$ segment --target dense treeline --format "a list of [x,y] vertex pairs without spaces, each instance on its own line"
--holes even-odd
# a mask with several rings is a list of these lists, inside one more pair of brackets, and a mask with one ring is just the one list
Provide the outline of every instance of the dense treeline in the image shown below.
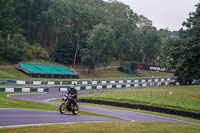
[[[1,0],[1,29],[1,56],[10,60],[17,61],[25,59],[36,58],[52,59],[65,64],[75,64],[77,61],[88,67],[93,68],[95,64],[103,63],[105,66],[109,64],[111,57],[114,57],[121,61],[154,62],[160,54],[161,42],[159,34],[156,28],[152,27],[152,22],[143,16],[140,16],[133,12],[128,6],[116,1],[110,2],[105,2],[101,0],[25,0]],[[20,44],[13,44],[10,42],[16,41],[16,36],[21,40]],[[13,49],[18,50],[14,53],[19,53],[20,57],[12,54]],[[101,38],[101,40],[94,39],[92,42],[92,37]],[[103,52],[94,52],[95,48]],[[87,65],[93,60],[92,66]],[[101,59],[96,60],[96,56]],[[95,30],[104,30],[99,32]]]
[[[191,19],[186,23],[188,30],[181,30],[179,39],[178,36],[179,32],[171,32],[166,29],[162,29],[158,30],[152,26],[152,22],[143,16],[142,15],[138,15],[131,10],[130,7],[122,3],[115,1],[105,2],[102,0],[0,0],[0,59],[4,59],[15,62],[33,59],[42,59],[53,60],[65,64],[74,64],[77,62],[92,70],[96,64],[102,64],[106,67],[110,62],[112,57],[114,57],[121,62],[122,61],[130,61],[163,65],[171,68],[176,67],[177,69],[177,73],[181,73],[183,65],[187,65],[187,63],[180,62],[179,56],[177,54],[175,49],[182,49],[182,44],[189,46],[188,44],[191,37],[184,37],[191,32],[198,33],[193,29],[198,21],[193,23],[192,17],[198,17],[198,13],[191,15]],[[185,54],[185,50],[179,54]],[[187,58],[182,57],[185,61]],[[196,56],[199,56],[197,51]],[[191,79],[195,77],[190,77]],[[197,60],[192,61],[196,62]]]
[[197,7],[196,12],[190,13],[190,17],[188,18],[186,22],[183,22],[183,26],[187,29],[185,30],[181,29],[179,32],[179,38],[176,39],[172,39],[169,44],[171,45],[170,55],[173,60],[171,64],[175,69],[176,71],[175,75],[177,76],[180,83],[183,84],[191,84],[194,78],[200,80],[200,3],[195,6]]

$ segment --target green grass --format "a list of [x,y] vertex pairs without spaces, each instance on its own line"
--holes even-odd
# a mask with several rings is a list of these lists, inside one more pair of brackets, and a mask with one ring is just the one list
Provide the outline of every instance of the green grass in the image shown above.
[[56,106],[50,105],[34,102],[21,100],[7,97],[8,94],[18,94],[16,93],[10,93],[0,92],[0,108],[12,108],[27,109],[42,110],[57,111],[58,111],[58,107]]
[[161,76],[173,77],[174,76],[173,73],[160,72],[156,71],[158,72],[154,71],[150,71],[142,70],[137,70],[136,78],[137,77],[163,77]]
[[[59,107],[57,106],[46,104],[29,101],[26,101],[18,99],[10,98],[6,96],[9,94],[18,94],[16,93],[10,93],[0,92],[0,108],[10,108],[27,109],[40,110],[55,111],[59,111]],[[121,118],[114,117],[103,115],[92,113],[84,111],[79,111],[79,114],[86,115],[96,116],[103,117],[111,118],[115,119],[119,119]]]
[[1,80],[10,79],[19,79],[24,80],[22,79],[27,80],[39,80],[54,81],[70,81],[75,79],[60,79],[44,78],[32,78],[24,73],[15,68],[11,68],[3,69],[0,68],[0,78]]
[[10,79],[19,79],[24,80],[22,79],[27,80],[39,80],[54,81],[70,81],[75,79],[60,79],[44,78],[32,78],[24,73],[15,68],[8,68],[6,69],[0,69],[0,78],[1,80]]
[[84,123],[64,124],[47,125],[35,126],[22,127],[4,128],[0,128],[0,132],[3,133],[13,133],[11,132],[19,133],[23,132],[34,133],[38,133],[36,132],[43,133],[61,133],[59,132],[66,133],[199,133],[200,131],[200,126],[182,124],[166,123],[158,123],[138,122],[95,122],[91,123]]
[[[91,73],[85,72],[83,74],[83,66],[79,64],[76,64],[75,69],[76,70],[80,73],[80,78],[108,78],[112,77],[116,78],[131,77],[153,77],[151,76],[157,77],[164,76],[168,76],[172,77],[174,75],[170,73],[157,72],[151,71],[138,70],[137,74],[133,75],[127,74],[120,72],[116,69],[113,68],[105,70],[97,70]],[[32,78],[21,72],[15,68],[9,68],[7,69],[0,69],[0,78],[8,78],[25,79],[32,79]],[[63,65],[61,64],[53,61],[41,60],[29,60],[31,61],[26,61],[27,63],[38,64],[42,64]],[[2,60],[1,62],[0,60],[0,65],[13,65],[17,63],[12,63],[8,61],[4,60]],[[119,63],[116,61],[111,61],[110,67],[111,66],[119,66]],[[66,67],[70,68],[73,66],[71,65],[65,65]],[[94,67],[100,68],[98,67],[103,67],[103,65],[98,65]],[[59,81],[62,79],[56,79]],[[40,79],[43,80],[45,79]]]
[[103,70],[98,70],[97,72],[97,70],[91,73],[85,72],[79,71],[81,70],[77,71],[80,73],[80,78],[112,78],[110,77],[115,78],[120,78],[135,77],[158,77],[165,76],[172,77],[173,75],[172,73],[168,73],[160,72],[150,71],[138,70],[137,74],[132,75],[123,73],[114,68],[109,68],[111,69]]
[[0,69],[0,78],[19,78],[26,79],[30,79],[30,77],[22,72],[15,68],[8,68],[6,69]]
[[[173,88],[171,87],[155,87],[151,88],[147,87],[147,88],[136,89],[121,91],[103,93],[89,94],[80,95],[79,98],[92,99],[121,102],[126,103],[140,104],[147,105],[151,105],[161,107],[165,107],[175,109],[190,111],[200,113],[200,87],[199,85],[195,85],[193,86],[181,86]],[[171,91],[173,92],[170,96],[169,92]],[[152,96],[149,95],[153,94],[152,95]]]

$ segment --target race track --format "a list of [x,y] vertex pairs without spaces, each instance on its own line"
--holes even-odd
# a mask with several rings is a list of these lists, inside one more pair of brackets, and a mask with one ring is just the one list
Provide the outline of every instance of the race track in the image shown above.
[[[113,119],[109,118],[92,116],[82,115],[74,115],[70,114],[62,115],[59,112],[47,111],[30,110],[24,109],[0,109],[0,127],[9,126],[30,125],[57,123],[62,123],[83,122],[89,122],[110,121],[120,121],[117,119]],[[137,122],[137,121],[150,122],[161,122],[178,123],[182,123],[191,124],[193,123],[178,120],[164,117],[136,112],[122,110],[112,109],[97,107],[92,106],[80,105],[80,110],[94,113],[99,114],[116,117]],[[59,106],[61,104],[59,103],[48,102],[48,99],[56,98],[60,98],[66,93],[64,92],[60,92],[59,93],[58,88],[50,88],[48,93],[22,94],[9,95],[9,97],[25,100],[32,101]],[[87,93],[81,91],[78,93],[80,94]]]
[[114,119],[101,117],[82,115],[78,115],[68,114],[62,115],[58,112],[48,111],[30,110],[26,109],[0,109],[0,127],[3,126],[3,127],[10,126],[20,126],[31,125],[48,124],[65,123],[84,122],[91,122],[110,121],[118,121],[120,120]]

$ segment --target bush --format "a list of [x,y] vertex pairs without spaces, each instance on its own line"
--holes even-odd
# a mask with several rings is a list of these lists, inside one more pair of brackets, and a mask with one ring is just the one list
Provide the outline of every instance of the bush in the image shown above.
[[69,64],[73,62],[74,52],[73,54],[72,44],[70,43],[62,43],[64,44],[60,44],[56,45],[52,53],[51,52],[51,57],[54,61],[65,64]]
[[132,73],[130,69],[129,69],[123,65],[122,65],[117,69],[120,71],[125,73],[130,74]]
[[17,33],[12,35],[10,40],[8,44],[7,43],[6,52],[6,58],[9,60],[17,62],[18,61],[24,59],[27,51],[27,49],[29,45],[25,40],[25,39],[22,35],[22,34]]
[[43,48],[39,46],[29,46],[27,51],[26,54],[26,58],[29,59],[38,59],[49,60],[49,55],[47,51]]

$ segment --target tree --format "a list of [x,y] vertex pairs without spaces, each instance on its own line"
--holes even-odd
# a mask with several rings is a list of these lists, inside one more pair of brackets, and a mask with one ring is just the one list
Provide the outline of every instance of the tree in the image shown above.
[[0,36],[0,58],[3,57],[4,57],[6,49],[6,44],[3,38]]
[[0,3],[0,28],[1,36],[5,39],[7,39],[8,35],[12,33],[17,30],[17,27],[15,22],[14,13],[13,0],[1,0]]
[[88,48],[83,48],[80,50],[80,54],[81,60],[80,62],[82,66],[83,64],[84,68],[83,72],[85,72],[85,68],[88,67],[89,68],[89,72],[91,72],[93,70],[96,63],[95,57],[94,59],[91,52],[91,50],[90,52]]
[[139,28],[141,28],[145,26],[152,26],[152,21],[151,21],[142,15],[139,15],[138,18],[137,23],[136,23]]
[[97,63],[98,64],[102,63],[105,67],[109,64],[111,60],[112,54],[114,47],[114,33],[112,29],[102,24],[98,24],[100,25],[94,26],[93,30],[90,35],[87,41],[88,42],[87,46],[88,50],[86,49],[82,50],[82,54],[86,53],[86,56],[82,56],[81,59],[83,62],[83,64],[90,64],[89,68],[92,69],[94,69],[94,67]]
[[23,30],[24,37],[25,35],[27,40],[27,41],[32,44],[36,43],[40,43],[45,47],[46,45],[48,36],[51,28],[49,27],[51,27],[49,23],[51,23],[46,17],[44,13],[46,12],[49,6],[50,2],[50,0],[14,0],[15,14],[15,16],[19,24]]
[[[115,44],[116,46],[114,52],[114,56],[120,60],[118,61],[130,59],[130,54],[134,52],[135,51],[131,51],[131,49],[134,50],[134,45],[136,45],[136,38],[134,32],[136,30],[136,26],[137,16],[130,8],[129,6],[122,3],[121,2],[113,1],[113,2],[108,4],[107,6],[108,14],[107,12],[108,19],[107,17],[108,25],[114,30],[115,38]],[[136,52],[135,55],[137,54]],[[132,60],[134,59],[133,57]]]
[[1,0],[0,3],[0,42],[0,55],[2,58],[6,58],[12,61],[17,61],[23,58],[26,53],[26,50],[28,45],[25,41],[24,37],[20,34],[20,30],[19,25],[18,25],[16,20],[14,4],[13,0]]
[[139,43],[140,43],[140,51],[142,55],[142,58],[141,59],[143,63],[148,62],[152,62],[157,59],[155,58],[158,56],[159,56],[161,45],[161,41],[157,31],[156,28],[147,26],[145,26],[141,28]]
[[9,44],[8,46],[7,44],[6,51],[6,58],[12,61],[15,61],[16,62],[20,60],[24,59],[27,51],[28,44],[25,40],[25,39],[21,34],[17,33],[18,34],[13,34],[11,37]]
[[65,64],[69,64],[73,63],[73,58],[74,54],[73,53],[74,45],[72,43],[72,37],[70,29],[66,28],[68,29],[64,29],[63,32],[61,32],[58,36],[57,43],[51,54],[51,57],[54,61],[59,62]]
[[200,3],[196,5],[197,7],[196,12],[190,14],[190,16],[186,23],[185,21],[183,24],[184,27],[185,25],[187,29],[185,30],[181,29],[179,35],[179,39],[176,40],[173,44],[172,52],[171,55],[173,59],[176,72],[175,74],[177,77],[178,81],[182,84],[191,84],[194,78],[195,79],[200,79],[200,20]]
[[[60,44],[58,44],[58,40],[62,34],[63,33],[69,33],[64,35],[71,38],[71,42],[69,43],[73,46],[69,46],[71,47],[71,51],[70,52],[74,54],[73,59],[73,68],[75,65],[78,53],[82,45],[85,41],[87,37],[87,35],[90,29],[92,29],[93,19],[95,15],[95,8],[91,5],[95,3],[94,2],[89,0],[50,0],[50,5],[47,12],[45,12],[46,16],[50,19],[52,23],[51,27],[55,37],[54,36],[55,48]],[[71,30],[70,31],[72,32],[65,32],[67,31]],[[67,58],[71,58],[71,55],[70,57]],[[66,43],[70,44],[67,42],[66,42]],[[54,52],[56,52],[55,49]]]

